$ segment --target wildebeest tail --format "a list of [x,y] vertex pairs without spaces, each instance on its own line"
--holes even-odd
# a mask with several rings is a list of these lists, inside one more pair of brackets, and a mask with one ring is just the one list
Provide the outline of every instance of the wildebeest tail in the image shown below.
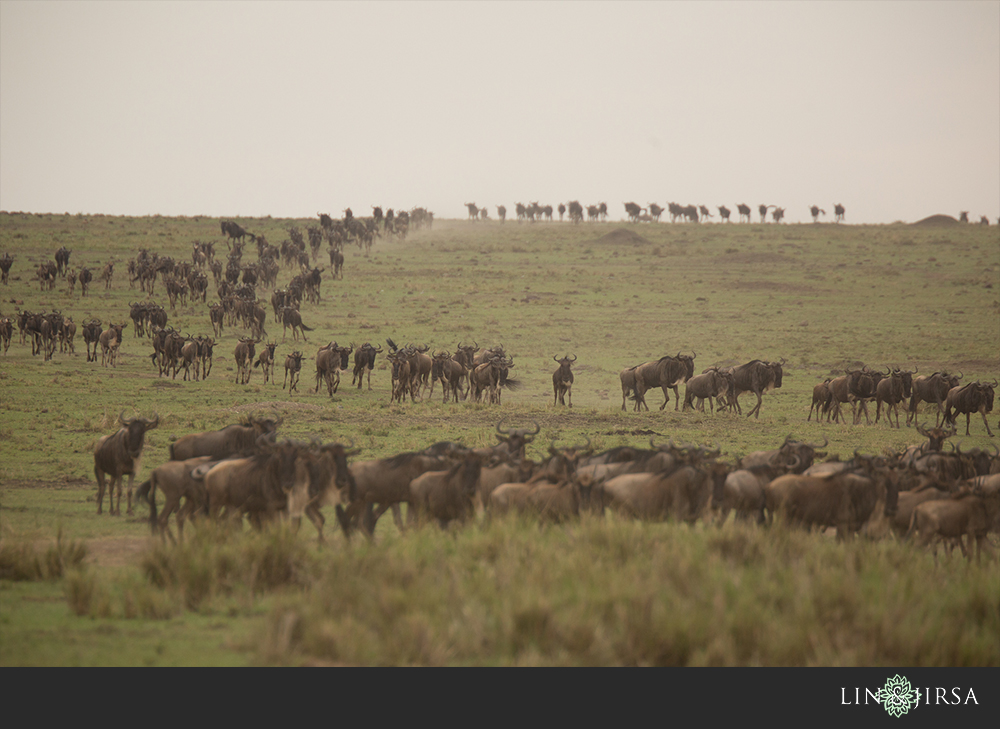
[[521,388],[522,384],[520,381],[512,378],[508,378],[503,384],[502,382],[502,387],[512,391],[515,391]]
[[305,325],[306,324],[302,324],[301,323],[300,328],[306,331],[313,331],[314,329]]
[[155,500],[155,492],[152,488],[152,479],[148,479],[139,486],[136,492],[136,500],[143,500],[150,506],[150,524],[155,535],[157,523],[157,510]]

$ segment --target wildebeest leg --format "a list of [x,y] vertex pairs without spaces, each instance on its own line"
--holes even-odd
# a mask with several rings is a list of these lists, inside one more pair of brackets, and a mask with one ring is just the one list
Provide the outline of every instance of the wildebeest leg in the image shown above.
[[325,524],[325,519],[315,503],[311,503],[306,508],[305,513],[317,530],[318,534],[318,543],[323,546],[324,543],[323,528]]
[[97,506],[97,513],[98,515],[102,514],[102,505],[105,489],[105,477],[103,472],[99,468],[95,466],[95,475],[98,483]]
[[[994,437],[994,433],[992,432],[988,423],[987,418],[985,413],[985,409],[982,409],[979,411],[983,418],[984,424],[988,433],[989,437]],[[967,435],[968,433],[968,419],[967,421]]]
[[760,393],[754,392],[757,398],[757,402],[753,409],[747,414],[748,419],[751,415],[755,415],[759,420],[759,410],[761,406],[762,401],[762,397]]
[[[132,507],[132,497],[134,477],[134,473],[128,473],[127,500],[127,515],[131,517],[134,513]],[[119,491],[119,502],[120,500],[120,489]]]

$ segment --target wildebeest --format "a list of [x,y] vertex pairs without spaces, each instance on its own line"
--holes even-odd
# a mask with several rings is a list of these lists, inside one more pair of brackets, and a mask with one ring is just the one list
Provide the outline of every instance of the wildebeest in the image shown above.
[[452,521],[464,521],[473,515],[476,488],[483,465],[481,457],[472,451],[467,451],[464,456],[447,470],[425,472],[413,479],[409,485],[410,494],[409,503],[418,523],[425,519],[435,519],[443,529]]
[[[203,479],[194,475],[195,469],[213,464],[218,460],[208,456],[201,456],[181,461],[171,460],[153,469],[148,480],[139,486],[136,492],[136,501],[144,500],[150,506],[150,524],[154,534],[159,533],[164,542],[168,536],[173,543],[178,542],[169,528],[169,517],[175,512],[178,530],[178,538],[183,539],[183,528],[185,520],[202,511],[206,501],[206,497]],[[163,510],[158,514],[156,503],[156,492],[158,488],[164,494]]]
[[468,379],[468,371],[466,367],[452,356],[447,351],[436,353],[433,358],[431,377],[432,384],[437,381],[441,382],[443,394],[442,399],[443,404],[448,401],[449,394],[453,395],[454,402],[459,402],[466,394],[463,384]]
[[[123,476],[128,475],[127,498],[127,514],[132,516],[132,491],[135,474],[139,470],[145,434],[158,426],[159,418],[155,412],[152,419],[140,418],[123,419],[124,410],[119,414],[118,421],[122,426],[115,434],[102,436],[96,443],[94,449],[94,471],[98,486],[97,503],[97,514],[101,514],[105,485],[105,474],[109,479],[108,487],[109,498],[112,502],[109,508],[110,515],[119,515]],[[117,485],[117,497],[115,500],[115,489]]]
[[81,296],[86,296],[87,294],[88,288],[93,278],[93,274],[88,267],[82,267],[79,273],[79,280],[81,287]]
[[892,414],[895,413],[896,421],[896,428],[899,429],[898,404],[912,395],[912,377],[916,372],[904,371],[896,368],[891,371],[889,376],[880,380],[876,386],[876,414],[875,423],[878,423],[883,403],[886,407],[886,418],[892,426]]
[[119,324],[109,323],[109,328],[101,333],[99,337],[99,341],[102,352],[102,366],[110,365],[116,368],[117,360],[117,355],[121,344],[123,328],[128,324],[123,321]]
[[969,436],[970,419],[973,412],[980,413],[989,436],[993,438],[993,434],[988,423],[986,414],[992,411],[994,403],[994,389],[997,385],[997,380],[989,384],[976,381],[960,387],[954,387],[947,393],[944,415],[944,422],[955,427],[958,414],[966,414],[966,435]]
[[[102,324],[100,320],[92,319],[84,322],[83,327],[82,334],[87,350],[87,361],[97,361],[97,350],[100,342],[100,338],[102,331]],[[93,352],[90,351],[93,346]]]
[[744,217],[747,223],[751,223],[751,209],[748,205],[742,204],[737,205],[740,221],[740,222],[744,222]]
[[775,205],[769,205],[761,204],[758,206],[758,210],[760,217],[760,223],[766,223],[767,212],[769,208],[775,208]]
[[631,222],[638,222],[638,218],[642,213],[643,209],[634,202],[628,202],[623,204],[629,220]]
[[831,406],[832,394],[830,387],[832,379],[827,377],[824,382],[814,385],[811,405],[809,413],[807,417],[807,422],[811,420],[811,416],[814,409],[817,415],[817,421],[819,421],[822,415],[828,413]]
[[265,383],[272,382],[276,383],[274,379],[275,355],[276,343],[265,344],[253,365],[254,369],[260,366],[265,379]]
[[783,366],[786,361],[782,357],[780,362],[766,362],[756,359],[742,365],[733,368],[734,384],[734,397],[736,401],[738,414],[742,414],[738,401],[739,396],[745,392],[752,392],[757,398],[756,404],[747,415],[748,419],[752,415],[759,416],[762,400],[762,394],[768,390],[780,388],[782,384]]
[[377,354],[383,352],[380,344],[377,349],[369,342],[365,342],[362,346],[355,351],[352,384],[357,383],[357,388],[361,389],[365,371],[367,370],[368,389],[372,390],[370,381],[371,375]]
[[298,341],[298,331],[302,332],[303,341],[308,342],[304,332],[314,330],[302,323],[300,311],[292,307],[287,306],[282,309],[281,315],[283,326],[283,342],[288,328],[290,325],[293,331],[293,340]]
[[[930,500],[916,506],[911,517],[910,528],[907,535],[919,534],[921,546],[925,546],[939,538],[958,540],[964,554],[971,562],[973,541],[976,547],[976,560],[980,560],[983,543],[989,531],[994,524],[1000,511],[1000,482],[993,477],[979,479],[970,487],[965,487],[949,498]],[[969,541],[968,550],[961,539],[967,535]],[[936,541],[934,549],[936,561]]]
[[729,208],[725,206],[717,206],[720,215],[720,219],[726,222],[730,222],[730,218],[731,212]]
[[835,218],[835,222],[839,223],[844,219],[845,209],[843,205],[839,204],[834,204]]
[[241,337],[234,351],[234,359],[237,365],[236,384],[247,384],[250,378],[255,351],[256,342],[253,338]]
[[575,355],[571,358],[567,355],[560,359],[553,355],[553,360],[559,364],[559,368],[554,372],[552,378],[554,394],[554,404],[567,405],[566,401],[568,397],[568,407],[572,407],[571,391],[574,380],[574,376],[571,370],[572,363],[576,361],[577,357]]
[[708,399],[711,411],[714,412],[715,406],[715,399],[724,395],[728,397],[735,381],[732,373],[722,370],[717,367],[712,367],[707,369],[701,374],[692,377],[688,380],[682,409],[695,408],[694,400],[698,399],[697,410],[704,412],[704,400]]
[[224,460],[213,466],[204,476],[208,513],[213,518],[218,518],[224,511],[227,518],[240,519],[247,513],[253,526],[260,528],[264,522],[282,513],[293,519],[301,519],[309,502],[309,474],[302,452],[309,446],[286,440],[279,444],[272,435],[258,438],[255,454],[249,457]]
[[882,504],[882,515],[891,519],[896,510],[898,497],[897,473],[875,457],[870,467],[851,468],[835,473],[818,476],[791,474],[780,476],[769,483],[765,490],[767,521],[771,522],[775,513],[781,513],[788,523],[809,527],[836,527],[838,540],[842,540],[858,532],[876,514],[876,506]]
[[4,354],[7,353],[13,333],[13,322],[9,317],[0,318],[0,343],[3,346]]
[[346,347],[340,346],[334,341],[317,351],[316,360],[316,385],[315,392],[318,392],[321,382],[326,382],[328,393],[331,397],[336,393],[340,383],[340,371],[346,369],[349,363],[349,356],[354,350],[353,345]]
[[215,431],[189,434],[180,437],[169,446],[169,456],[171,460],[185,460],[201,456],[210,456],[217,460],[236,455],[248,455],[253,449],[260,436],[267,435],[276,431],[283,422],[282,418],[265,418],[249,415],[241,418],[240,422]]
[[12,266],[14,258],[6,251],[0,259],[0,283],[7,285],[9,282],[9,272]]
[[814,223],[817,223],[819,215],[826,215],[825,210],[821,209],[818,206],[814,205],[810,207],[810,212]]
[[[642,407],[649,409],[644,397],[646,391],[659,386],[664,394],[664,400],[659,409],[664,410],[669,400],[668,389],[672,389],[675,397],[675,410],[679,410],[681,402],[677,386],[684,383],[694,375],[694,360],[697,355],[693,352],[691,356],[683,355],[679,351],[676,356],[665,356],[656,361],[648,362],[635,367],[634,382],[631,382],[636,403],[635,410],[639,411]],[[623,388],[623,406],[627,381],[632,379],[623,372],[621,375]]]
[[296,350],[287,356],[285,362],[285,377],[283,383],[283,389],[290,383],[289,392],[295,391],[298,383],[301,367],[301,362],[304,355]]
[[917,406],[921,401],[934,402],[937,407],[935,426],[939,425],[944,414],[944,407],[949,391],[958,386],[964,374],[952,375],[943,371],[939,371],[927,376],[918,376],[912,380],[912,395],[910,399],[907,416],[907,425],[916,424],[917,420]]

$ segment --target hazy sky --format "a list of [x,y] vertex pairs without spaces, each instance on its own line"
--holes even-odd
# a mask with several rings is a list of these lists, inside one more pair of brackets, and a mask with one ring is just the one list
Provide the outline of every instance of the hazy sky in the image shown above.
[[622,218],[624,201],[716,205],[779,204],[790,222],[809,220],[808,206],[845,204],[848,224],[911,221],[936,213],[1000,216],[1000,2],[404,2],[0,2],[0,210],[75,213],[309,217],[323,211],[339,218],[346,206],[365,216],[373,205],[405,209],[423,205],[440,217],[466,217],[465,202],[512,208],[516,202],[607,202],[613,219]]

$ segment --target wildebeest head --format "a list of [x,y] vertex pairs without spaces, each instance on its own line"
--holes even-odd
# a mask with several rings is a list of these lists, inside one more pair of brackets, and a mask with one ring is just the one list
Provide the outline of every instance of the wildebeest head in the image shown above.
[[138,457],[142,450],[146,431],[158,428],[159,418],[155,412],[152,420],[140,417],[128,419],[123,418],[124,410],[119,414],[118,421],[127,432],[125,439],[125,445],[130,456],[134,459]]
[[506,443],[508,452],[513,459],[523,459],[525,455],[526,446],[534,441],[534,437],[540,432],[540,426],[537,422],[533,421],[534,429],[530,431],[526,428],[515,429],[513,428],[502,429],[501,425],[505,419],[504,417],[496,424],[497,438],[500,443]]

